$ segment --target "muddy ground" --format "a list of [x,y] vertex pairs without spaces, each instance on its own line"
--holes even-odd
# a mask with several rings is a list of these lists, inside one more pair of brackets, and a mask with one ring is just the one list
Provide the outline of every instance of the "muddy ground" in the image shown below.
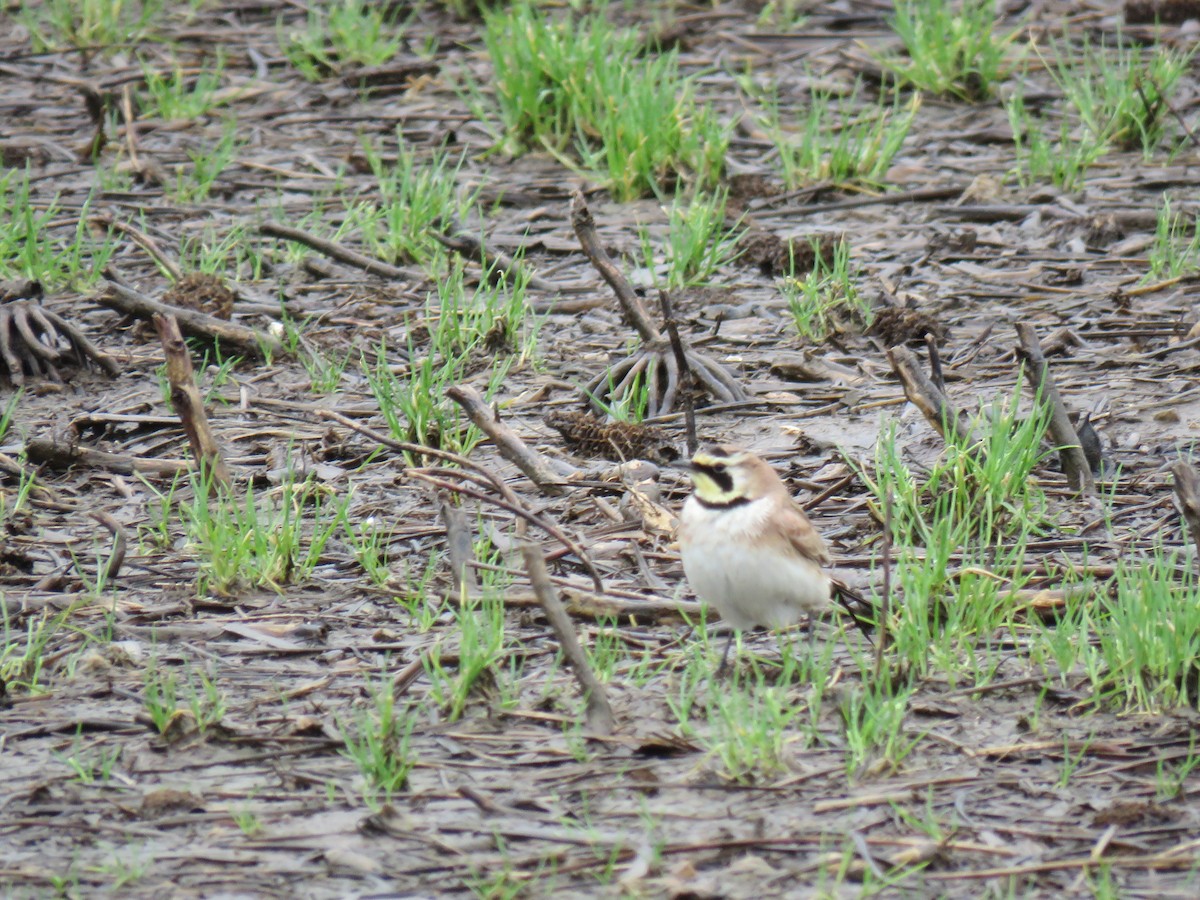
[[[27,506],[5,521],[3,591],[6,661],[43,633],[38,672],[10,667],[0,698],[0,891],[7,895],[246,896],[858,896],[1195,896],[1199,814],[1186,773],[1180,793],[1163,797],[1159,772],[1192,756],[1193,711],[1135,713],[1089,704],[1085,679],[1030,665],[1013,635],[990,647],[1000,664],[983,686],[932,673],[920,680],[902,729],[915,746],[901,761],[848,772],[836,703],[821,712],[816,737],[784,733],[784,770],[733,780],[698,738],[682,734],[668,704],[695,632],[676,616],[622,616],[616,627],[627,655],[608,684],[617,730],[594,740],[579,726],[583,704],[514,554],[500,557],[509,573],[503,693],[480,686],[456,722],[434,701],[422,662],[439,642],[452,655],[456,633],[444,524],[430,487],[405,475],[403,458],[322,415],[325,409],[386,432],[357,359],[419,339],[433,280],[401,260],[408,277],[377,277],[256,232],[263,221],[299,225],[318,207],[336,224],[340,199],[369,197],[376,187],[361,158],[364,135],[394,154],[396,129],[425,156],[442,143],[465,156],[460,178],[492,199],[476,229],[541,275],[580,291],[530,291],[532,302],[577,304],[543,317],[535,362],[517,363],[498,392],[505,423],[536,449],[587,470],[587,479],[560,498],[545,498],[485,441],[471,454],[591,551],[610,595],[636,602],[690,600],[670,534],[606,517],[624,493],[604,460],[572,453],[542,415],[580,408],[579,390],[635,338],[570,229],[570,191],[585,189],[605,243],[632,272],[639,224],[663,225],[657,201],[611,202],[599,184],[543,155],[499,155],[453,84],[469,72],[488,79],[480,25],[430,7],[414,14],[401,58],[420,62],[360,89],[358,78],[304,81],[280,52],[277,34],[304,21],[300,3],[213,3],[163,16],[135,50],[154,66],[207,66],[222,47],[230,104],[191,121],[139,117],[132,137],[121,109],[122,87],[141,83],[133,51],[34,50],[12,2],[0,14],[0,132],[6,165],[28,170],[33,198],[54,213],[65,241],[82,213],[133,225],[177,260],[189,242],[237,236],[267,260],[258,276],[231,259],[220,273],[240,287],[233,320],[266,332],[282,305],[303,328],[306,349],[351,361],[333,389],[318,390],[296,356],[246,357],[225,375],[196,359],[214,430],[237,477],[269,482],[289,457],[323,464],[318,477],[351,503],[352,522],[381,521],[390,582],[374,584],[342,538],[333,539],[306,580],[223,595],[198,591],[199,561],[174,519],[153,539],[170,478],[97,468],[41,468]],[[951,396],[965,408],[1011,393],[1016,377],[1014,322],[1032,322],[1044,340],[1066,328],[1051,361],[1070,405],[1091,414],[1111,464],[1102,482],[1116,504],[1112,529],[1088,535],[1088,562],[1102,566],[1153,544],[1185,545],[1166,467],[1192,446],[1200,419],[1194,282],[1186,279],[1140,293],[1156,211],[1166,190],[1190,214],[1198,149],[1185,141],[1175,157],[1112,152],[1090,169],[1079,191],[1018,185],[1007,117],[1000,105],[927,98],[879,197],[831,188],[782,192],[766,144],[751,126],[736,131],[727,162],[752,225],[782,238],[846,233],[865,298],[927,318],[899,337],[848,328],[817,345],[797,337],[773,276],[741,263],[724,266],[707,289],[675,292],[683,335],[735,370],[751,401],[697,412],[700,437],[750,445],[771,458],[803,499],[836,487],[811,513],[851,584],[877,590],[880,527],[845,459],[869,463],[879,431],[893,419],[911,458],[930,463],[942,442],[905,398],[883,352],[891,343],[944,325],[940,348]],[[20,399],[2,451],[17,461],[27,442],[75,426],[83,445],[141,457],[184,460],[188,444],[163,399],[160,346],[145,326],[96,302],[103,283],[84,289],[50,284],[44,301],[120,363],[117,377],[69,370],[65,384],[30,383]],[[682,22],[681,60],[725,117],[745,115],[732,72],[749,71],[799,85],[801,66],[844,81],[871,69],[864,45],[887,45],[886,4],[836,2],[783,26],[742,5],[656,7],[619,15],[646,29]],[[342,737],[377,685],[390,682],[411,723],[411,775],[389,804],[368,803]],[[231,112],[242,144],[206,199],[182,203],[171,189],[191,150],[216,143]],[[1113,36],[1124,21],[1118,3],[1045,3],[1021,10],[1029,24],[1064,23],[1073,35]],[[116,232],[111,269],[138,291],[159,299],[172,282],[128,232]],[[163,734],[148,715],[146,685],[169,672],[201,695]],[[1032,543],[1028,563],[1052,589],[1055,566],[1077,556],[1084,539],[1079,528]],[[504,546],[514,518],[502,507],[465,500],[468,527]],[[824,622],[841,680],[860,680],[861,638]],[[129,543],[117,577],[98,587],[93,578],[113,539],[89,513],[107,511]],[[563,587],[590,588],[581,561],[547,538],[551,570]],[[1059,513],[1074,523],[1087,518],[1050,462],[1038,471]],[[201,733],[189,716],[204,704],[202,673],[225,708]],[[433,563],[425,626],[412,611],[410,586]],[[680,473],[662,470],[663,505],[675,511],[687,493]],[[1187,75],[1173,105],[1194,126],[1197,79]],[[93,162],[85,151],[98,132],[87,103],[99,97],[107,143]],[[581,613],[575,619],[585,645],[612,629]],[[637,683],[620,673],[647,657],[662,667]],[[656,423],[682,448],[685,427],[678,415]],[[1056,104],[1054,82],[1033,75],[1027,87]],[[746,643],[769,660],[777,645],[766,634]],[[1189,42],[1187,26],[1166,26],[1163,40]],[[10,470],[3,487],[11,505],[19,480]]]

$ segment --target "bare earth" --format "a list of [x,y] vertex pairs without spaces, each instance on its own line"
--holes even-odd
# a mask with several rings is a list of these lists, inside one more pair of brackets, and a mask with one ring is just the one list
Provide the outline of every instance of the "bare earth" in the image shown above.
[[[0,894],[22,896],[405,896],[899,896],[1196,896],[1200,815],[1188,776],[1176,796],[1162,796],[1159,771],[1193,756],[1194,710],[1133,714],[1090,704],[1085,677],[1030,664],[1018,632],[988,639],[999,666],[981,687],[932,673],[920,681],[903,723],[908,755],[848,774],[837,685],[830,685],[817,720],[782,735],[783,769],[735,781],[670,709],[694,631],[678,615],[625,615],[613,626],[576,609],[583,644],[617,633],[625,655],[607,685],[618,728],[610,737],[587,736],[579,691],[530,592],[518,554],[507,553],[506,662],[481,682],[456,722],[433,700],[422,662],[436,645],[452,659],[459,642],[446,551],[446,526],[433,490],[405,473],[403,458],[321,415],[327,409],[387,432],[358,360],[420,340],[432,282],[402,260],[409,278],[381,278],[311,253],[325,273],[296,262],[295,245],[256,233],[266,220],[296,226],[323,202],[334,225],[341,206],[377,190],[361,153],[365,135],[394,155],[396,128],[424,154],[443,142],[466,158],[459,177],[494,200],[473,230],[555,283],[585,285],[560,299],[593,307],[543,318],[537,362],[515,366],[497,395],[505,423],[535,448],[587,470],[583,483],[548,499],[485,441],[471,456],[504,476],[518,495],[589,548],[609,593],[634,602],[690,600],[670,534],[640,519],[612,521],[624,491],[607,461],[570,454],[543,414],[580,408],[578,390],[635,339],[570,229],[570,191],[585,188],[606,245],[637,280],[638,223],[664,228],[658,202],[620,203],[546,155],[497,155],[452,82],[489,71],[478,24],[426,9],[411,21],[402,60],[436,39],[434,63],[360,89],[355,79],[304,82],[281,54],[276,31],[304,21],[295,3],[218,3],[190,20],[180,8],[137,51],[160,68],[207,65],[224,48],[227,81],[241,91],[227,107],[191,122],[141,118],[131,138],[120,110],[123,86],[140,86],[141,70],[129,53],[33,52],[12,5],[0,14],[0,144],[6,165],[27,168],[42,208],[55,196],[67,241],[92,190],[89,214],[132,224],[177,260],[189,242],[234,234],[266,255],[267,271],[222,271],[242,289],[233,320],[266,331],[282,301],[312,350],[351,360],[334,391],[318,392],[295,356],[242,360],[223,382],[194,355],[215,432],[236,474],[270,490],[270,473],[302,459],[350,506],[352,522],[382,522],[391,583],[375,586],[341,536],[331,541],[308,581],[220,596],[197,593],[198,557],[173,519],[166,542],[152,540],[170,479],[90,468],[42,469],[25,513],[5,519],[1,581],[7,654],[20,656],[36,628],[55,621],[32,691],[27,670],[0,686]],[[972,105],[928,97],[889,178],[892,193],[947,188],[944,198],[844,206],[862,195],[823,190],[778,196],[765,143],[748,120],[731,144],[729,171],[767,178],[744,197],[753,226],[784,237],[845,233],[871,302],[922,313],[914,349],[931,322],[947,328],[941,349],[950,395],[966,409],[1010,393],[1017,377],[1013,323],[1032,322],[1044,341],[1067,329],[1051,363],[1069,405],[1090,412],[1119,481],[1103,480],[1117,511],[1110,529],[1088,529],[1096,509],[1073,499],[1051,462],[1038,472],[1066,529],[1028,547],[1035,587],[1051,589],[1087,539],[1089,565],[1108,565],[1157,539],[1186,544],[1165,468],[1191,447],[1200,425],[1199,349],[1183,340],[1199,318],[1191,279],[1137,293],[1162,192],[1173,191],[1190,216],[1198,149],[1187,144],[1170,165],[1135,152],[1106,155],[1074,194],[998,182],[1014,166],[1008,121],[998,102]],[[882,424],[892,419],[911,458],[929,464],[942,442],[905,398],[883,352],[898,339],[850,328],[817,346],[798,338],[773,277],[733,263],[707,288],[674,295],[683,335],[737,372],[752,402],[698,414],[700,438],[752,445],[779,466],[801,500],[841,483],[811,514],[852,585],[878,588],[879,525],[845,459],[869,463]],[[76,424],[81,444],[139,457],[188,458],[179,424],[128,418],[170,416],[156,372],[163,356],[151,330],[96,303],[92,292],[51,287],[45,302],[119,362],[119,377],[70,370],[65,384],[28,385],[1,450],[16,460],[27,441]],[[742,115],[731,71],[749,69],[800,84],[800,63],[848,82],[868,58],[861,44],[887,44],[884,6],[845,1],[778,32],[740,5],[688,8],[681,60],[726,117]],[[390,684],[412,726],[410,779],[388,804],[365,802],[361,775],[342,740],[378,684]],[[144,702],[148,671],[176,673],[186,711],[205,674],[226,708],[202,733],[187,716],[160,735]],[[206,200],[181,205],[170,190],[191,149],[215,144],[231,111],[242,145]],[[78,155],[96,133],[83,96],[107,97],[107,169],[138,155],[149,176],[101,190],[97,166]],[[119,232],[112,268],[141,292],[159,300],[171,282],[136,241]],[[1122,22],[1117,4],[1046,2],[1037,16],[1113,35]],[[86,582],[113,542],[90,512],[107,511],[129,539],[118,577],[97,593]],[[465,520],[472,533],[511,547],[513,514],[468,498]],[[842,682],[860,681],[861,636],[822,622]],[[552,574],[579,591],[592,584],[579,559],[545,538]],[[432,561],[429,628],[399,601]],[[676,511],[688,490],[680,472],[661,470],[663,505]],[[1191,122],[1198,81],[1186,75],[1175,108]],[[109,761],[108,778],[83,779],[69,760]],[[743,653],[776,658],[774,637],[751,635]],[[684,422],[673,416],[658,424],[682,447]],[[636,682],[621,673],[649,657],[652,669]],[[997,178],[995,189],[961,193],[981,175]],[[777,366],[805,353],[808,370]]]

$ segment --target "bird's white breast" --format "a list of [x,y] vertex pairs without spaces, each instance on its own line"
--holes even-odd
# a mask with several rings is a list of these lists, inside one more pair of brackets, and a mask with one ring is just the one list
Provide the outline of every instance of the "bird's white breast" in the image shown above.
[[743,629],[756,625],[778,627],[795,623],[803,614],[825,608],[829,604],[830,580],[818,563],[804,557],[783,542],[762,540],[775,506],[768,498],[723,509],[708,509],[693,496],[688,499],[682,512],[680,537],[682,561],[688,581],[699,598],[715,607],[722,617],[736,628]]

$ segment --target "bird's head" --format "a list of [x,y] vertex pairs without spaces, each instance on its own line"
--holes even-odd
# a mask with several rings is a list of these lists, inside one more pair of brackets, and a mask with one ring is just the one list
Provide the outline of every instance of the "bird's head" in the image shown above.
[[715,445],[698,450],[688,465],[697,498],[706,506],[731,506],[749,502],[763,497],[774,489],[781,489],[782,485],[773,469],[760,458],[746,450],[726,445]]

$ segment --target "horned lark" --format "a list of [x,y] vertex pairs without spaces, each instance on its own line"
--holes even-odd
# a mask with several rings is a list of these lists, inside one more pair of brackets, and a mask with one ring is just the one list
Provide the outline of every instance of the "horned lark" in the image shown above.
[[[700,450],[688,466],[695,489],[683,507],[678,533],[684,571],[697,597],[714,607],[736,631],[756,626],[779,628],[796,623],[802,616],[824,610],[830,605],[831,579],[822,567],[831,561],[824,541],[791,496],[772,466],[750,452],[724,445]],[[724,650],[720,671],[725,668],[733,634]]]

